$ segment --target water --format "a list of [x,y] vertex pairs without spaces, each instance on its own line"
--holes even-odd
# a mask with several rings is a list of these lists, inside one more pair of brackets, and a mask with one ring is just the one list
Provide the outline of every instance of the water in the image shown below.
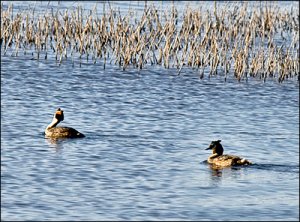
[[[31,60],[29,55],[14,57],[1,55],[1,220],[299,220],[299,82],[292,79],[279,84],[271,79],[264,83],[258,79],[240,82],[230,78],[227,82],[221,77],[199,79],[197,71],[185,68],[178,77],[176,70],[149,66],[139,72],[131,69],[124,71],[113,65],[107,65],[105,71],[101,62],[95,64],[83,63],[81,67],[77,64],[73,67],[71,61],[65,61],[60,65],[52,60]],[[254,162],[253,166],[213,170],[205,162],[210,152],[205,149],[211,141],[221,139],[226,153],[238,154]],[[87,136],[82,139],[52,141],[44,138],[43,131],[52,119],[53,114],[59,106],[65,111],[65,119],[61,125],[72,126]]]

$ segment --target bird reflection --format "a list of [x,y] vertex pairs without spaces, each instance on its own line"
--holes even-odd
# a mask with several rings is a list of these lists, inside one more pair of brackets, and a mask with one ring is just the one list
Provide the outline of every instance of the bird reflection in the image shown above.
[[55,148],[55,151],[58,151],[63,148],[63,144],[64,140],[67,140],[64,138],[46,138],[46,140],[50,148]]
[[219,178],[218,180],[225,176],[231,176],[236,177],[241,175],[242,171],[241,172],[242,167],[235,167],[225,168],[223,167],[210,164],[207,164],[208,167],[210,171],[211,175],[211,179],[216,180],[218,178]]
[[212,165],[208,164],[209,167],[211,171],[211,175],[214,177],[222,177],[222,169],[223,168]]

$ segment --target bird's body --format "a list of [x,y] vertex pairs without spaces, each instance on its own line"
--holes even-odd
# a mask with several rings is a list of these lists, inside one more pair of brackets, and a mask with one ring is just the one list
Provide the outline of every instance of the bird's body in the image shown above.
[[73,128],[69,127],[56,127],[46,130],[45,133],[46,137],[65,138],[75,138],[84,137],[84,135]]

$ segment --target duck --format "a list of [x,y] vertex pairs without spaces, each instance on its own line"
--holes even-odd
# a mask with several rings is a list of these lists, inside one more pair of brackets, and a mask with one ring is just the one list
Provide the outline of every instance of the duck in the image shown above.
[[223,147],[220,142],[222,141],[220,140],[216,140],[218,141],[212,141],[209,146],[209,147],[204,150],[208,150],[212,149],[212,155],[209,156],[207,160],[208,163],[214,166],[224,168],[222,167],[239,166],[246,165],[250,165],[253,163],[248,160],[235,155],[223,154],[224,150]]
[[57,126],[60,122],[64,120],[64,111],[60,108],[58,108],[54,114],[53,120],[52,121],[47,127],[45,130],[45,137],[48,138],[81,138],[86,136],[75,129],[70,127],[57,127]]

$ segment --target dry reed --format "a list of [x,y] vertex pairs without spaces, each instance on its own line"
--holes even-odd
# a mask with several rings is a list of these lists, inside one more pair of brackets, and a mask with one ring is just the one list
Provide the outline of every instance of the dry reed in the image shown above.
[[101,60],[104,68],[107,62],[116,64],[124,70],[133,67],[139,70],[144,68],[146,64],[155,65],[161,65],[166,68],[176,67],[179,75],[184,66],[199,70],[199,78],[204,78],[205,70],[209,71],[209,77],[216,75],[223,75],[226,81],[231,72],[238,81],[252,77],[257,77],[265,80],[269,77],[275,78],[280,82],[290,78],[299,78],[299,10],[289,12],[280,10],[278,6],[266,3],[263,7],[249,10],[248,3],[244,2],[240,8],[236,6],[230,10],[227,4],[221,8],[215,3],[212,11],[207,10],[186,8],[181,17],[174,6],[160,13],[153,5],[149,6],[145,4],[145,8],[141,17],[133,17],[132,11],[123,17],[119,11],[111,9],[100,17],[97,14],[97,7],[87,12],[78,6],[74,11],[50,11],[39,17],[29,10],[13,14],[13,4],[9,5],[6,10],[1,4],[1,50],[5,56],[9,49],[13,49],[12,55],[18,56],[20,49],[25,53],[30,50],[39,59],[42,52],[46,58],[53,51],[59,64],[71,57],[74,65],[74,57],[78,56],[81,62],[84,57],[94,63]]

